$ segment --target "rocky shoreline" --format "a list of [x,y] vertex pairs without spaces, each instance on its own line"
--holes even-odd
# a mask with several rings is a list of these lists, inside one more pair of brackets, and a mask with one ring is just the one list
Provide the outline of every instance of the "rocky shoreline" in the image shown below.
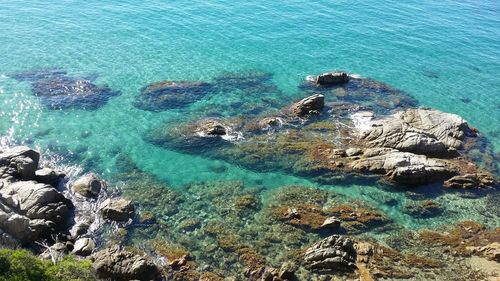
[[[106,195],[106,183],[93,174],[86,174],[68,185],[63,173],[38,166],[40,155],[27,147],[15,147],[0,154],[2,188],[0,194],[1,211],[0,215],[1,245],[10,248],[27,247],[42,257],[56,262],[69,253],[92,260],[96,277],[108,280],[209,280],[237,280],[198,270],[190,253],[174,254],[177,250],[165,248],[160,255],[156,252],[148,255],[138,250],[127,250],[122,241],[116,240],[104,241],[97,247],[98,231],[90,231],[92,224],[113,225],[123,230],[126,226],[145,222],[143,212],[140,219],[136,217],[134,203],[122,198],[111,198]],[[462,267],[463,259],[471,256],[500,263],[500,229],[490,230],[474,222],[463,222],[446,232],[423,231],[405,234],[403,241],[392,241],[393,248],[365,238],[351,238],[354,233],[363,233],[366,229],[387,224],[387,219],[375,210],[363,210],[339,205],[329,210],[316,204],[323,201],[324,193],[297,187],[283,190],[278,194],[284,201],[272,209],[274,220],[306,231],[343,234],[333,234],[297,252],[279,267],[270,266],[251,248],[219,244],[227,250],[236,251],[246,266],[241,274],[250,280],[326,280],[335,276],[351,280],[406,279],[418,275],[418,270],[441,269],[454,266],[443,261],[453,259]],[[430,252],[439,255],[444,259],[430,258],[416,253],[396,250],[400,243],[408,244],[421,243],[426,244]],[[97,214],[81,213],[82,204],[68,196],[68,192],[97,206]],[[227,240],[223,230],[214,230],[211,235]],[[200,227],[196,224],[185,228],[188,232]],[[253,208],[249,202],[241,208]],[[462,279],[467,280],[487,280],[483,279]],[[235,239],[234,243],[244,242]],[[94,217],[101,220],[92,221]]]
[[[342,195],[332,191],[301,186],[284,186],[273,190],[227,181],[194,183],[179,191],[143,171],[124,153],[117,157],[118,175],[108,183],[92,172],[70,179],[64,172],[40,165],[40,153],[21,145],[0,152],[0,246],[8,248],[28,248],[42,258],[58,262],[67,254],[90,260],[96,278],[107,280],[377,280],[494,280],[500,276],[500,228],[489,228],[475,221],[463,221],[437,230],[409,229],[396,224],[386,213],[363,200],[348,200]],[[385,185],[411,187],[426,186],[447,191],[488,192],[493,194],[485,207],[493,213],[492,220],[499,220],[497,167],[486,140],[460,116],[426,108],[419,108],[412,98],[379,82],[354,77],[342,71],[315,75],[300,87],[309,95],[272,112],[263,111],[256,115],[214,118],[210,116],[153,129],[145,139],[153,144],[223,160],[260,171],[278,170],[313,179],[321,183],[340,183],[358,179],[381,182]],[[269,81],[268,75],[256,74],[250,77],[228,76],[233,85],[216,80],[209,83],[171,82],[151,84],[143,89],[136,106],[153,112],[184,106],[201,98],[210,91],[229,91],[237,87],[258,88]],[[410,216],[423,220],[449,213],[434,200],[423,197],[405,204],[386,198],[387,205],[399,205]],[[16,79],[30,79],[36,88],[40,80],[79,84],[55,70],[41,76],[27,72]],[[82,88],[91,92],[105,90],[92,84]],[[121,186],[119,193],[114,191],[119,182]],[[169,99],[179,100],[173,106]]]

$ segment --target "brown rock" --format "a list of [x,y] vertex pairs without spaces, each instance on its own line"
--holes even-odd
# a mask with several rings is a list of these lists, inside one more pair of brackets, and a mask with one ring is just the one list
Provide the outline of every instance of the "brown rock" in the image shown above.
[[320,94],[316,94],[311,96],[310,96],[303,99],[293,104],[291,108],[293,113],[297,116],[301,117],[313,114],[318,114],[323,108],[325,103],[324,100],[324,96]]

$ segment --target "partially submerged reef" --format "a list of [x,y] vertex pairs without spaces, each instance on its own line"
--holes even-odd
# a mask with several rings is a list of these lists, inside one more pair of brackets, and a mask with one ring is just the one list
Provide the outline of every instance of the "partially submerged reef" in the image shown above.
[[[416,101],[409,96],[384,84],[368,79],[350,77],[342,72],[324,74],[300,87],[316,93],[276,111],[267,112],[254,116],[239,116],[223,118],[205,117],[179,124],[166,124],[151,131],[145,140],[160,146],[220,159],[260,171],[280,170],[302,176],[310,177],[322,183],[337,183],[342,179],[381,177],[387,181],[398,185],[411,186],[440,183],[449,188],[487,188],[496,186],[495,175],[498,171],[495,156],[480,133],[459,116],[427,108],[418,108]],[[329,75],[343,78],[326,79]]]
[[[245,73],[225,73],[217,77],[211,81],[204,82],[192,81],[170,81],[170,80],[155,82],[147,86],[142,88],[140,93],[135,99],[134,106],[143,110],[158,112],[173,109],[183,108],[204,98],[209,98],[218,95],[226,96],[227,108],[240,108],[249,113],[254,113],[262,111],[267,107],[274,106],[280,102],[271,99],[261,98],[259,104],[242,104],[244,99],[249,96],[257,96],[264,97],[267,95],[280,95],[281,93],[277,86],[272,83],[272,75],[264,72],[253,71]],[[214,110],[213,106],[202,110],[210,114],[220,114],[220,110]],[[240,98],[234,100],[228,97],[229,92]]]

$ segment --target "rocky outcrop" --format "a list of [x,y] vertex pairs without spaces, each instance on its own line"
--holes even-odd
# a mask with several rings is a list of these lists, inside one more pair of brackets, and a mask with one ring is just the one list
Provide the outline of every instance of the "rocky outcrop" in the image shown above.
[[350,77],[346,72],[340,71],[336,71],[338,72],[329,72],[321,74],[315,77],[315,82],[319,85],[326,85],[328,86],[345,84],[345,83],[349,82],[350,78]]
[[363,155],[359,159],[352,162],[351,166],[354,171],[368,173],[381,174],[387,176],[387,178],[399,184],[412,185],[417,185],[429,183],[445,179],[456,173],[453,169],[453,167],[449,165],[443,160],[428,157],[423,155],[419,155],[407,152],[402,152],[394,149],[384,148],[371,148],[364,151]]
[[225,125],[218,121],[209,119],[200,124],[199,129],[197,132],[200,136],[222,136],[227,134],[228,130]]
[[91,173],[85,175],[81,177],[73,183],[72,187],[73,191],[74,191],[82,196],[87,197],[94,197],[98,195],[101,190],[104,186],[104,182],[98,178],[96,174]]
[[475,134],[464,119],[456,115],[429,109],[422,109],[408,109],[385,118],[378,120],[372,122],[370,127],[365,130],[362,130],[361,137],[369,147],[384,147],[393,148],[401,151],[432,156],[441,156],[456,155],[456,150],[462,148],[464,138],[467,136],[474,136]]
[[353,271],[356,267],[356,257],[355,242],[349,238],[338,235],[333,235],[315,244],[306,250],[304,257],[304,261],[306,268],[319,271]]
[[297,116],[301,117],[313,114],[318,114],[323,108],[325,104],[324,100],[324,96],[319,94],[315,94],[315,95],[310,96],[303,99],[293,104],[291,107],[292,112]]
[[65,173],[59,172],[49,168],[44,168],[37,170],[35,173],[35,178],[37,182],[48,184],[53,186],[57,188],[58,185],[60,180],[61,179],[65,177]]
[[[480,158],[490,164],[494,158],[488,149],[483,149],[486,142],[464,119],[456,115],[426,108],[408,108],[408,105],[415,106],[414,100],[400,91],[377,81],[352,77],[340,87],[326,87],[313,83],[302,85],[311,95],[278,111],[270,111],[268,115],[214,119],[202,118],[196,121],[173,125],[167,124],[151,131],[146,140],[169,149],[173,148],[196,154],[201,153],[261,171],[274,171],[279,170],[313,178],[324,183],[330,183],[343,178],[347,175],[355,177],[384,178],[388,183],[411,186],[442,182],[451,179],[444,185],[451,187],[465,186],[478,187],[490,187],[496,184],[494,178],[463,176],[473,174],[487,174]],[[471,147],[478,148],[474,154]],[[340,74],[331,77],[346,77]],[[225,142],[218,140],[232,140]]]
[[93,256],[94,260],[93,267],[98,278],[116,280],[116,281],[135,280],[154,280],[158,279],[159,273],[158,268],[153,263],[142,256],[137,255],[119,248],[118,246],[112,246],[114,247],[107,248],[98,252]]
[[21,244],[29,244],[40,238],[49,236],[62,228],[68,220],[71,203],[58,191],[53,186],[43,183],[39,183],[30,179],[35,179],[40,156],[37,152],[26,147],[16,147],[0,154],[0,167],[2,180],[0,182],[0,231],[6,240],[11,240]]
[[72,252],[77,255],[83,256],[87,256],[91,254],[95,248],[96,246],[94,241],[90,238],[80,238],[74,243],[74,247]]
[[67,199],[52,186],[31,181],[20,181],[3,186],[0,190],[0,228],[22,244],[28,244],[36,240],[41,237],[47,237],[65,224],[69,216],[69,208],[70,204]]
[[16,179],[31,180],[35,179],[35,173],[38,167],[40,157],[39,153],[27,147],[23,146],[19,146],[11,149],[0,154],[0,179],[6,179],[12,181]]
[[130,200],[123,199],[122,197],[118,199],[109,199],[105,200],[102,204],[101,210],[103,218],[115,221],[126,221],[133,217],[135,209],[134,206]]
[[444,182],[444,187],[448,188],[461,189],[486,188],[490,187],[495,185],[496,183],[495,179],[491,175],[484,173],[480,173],[478,174],[467,174],[455,176],[449,179]]

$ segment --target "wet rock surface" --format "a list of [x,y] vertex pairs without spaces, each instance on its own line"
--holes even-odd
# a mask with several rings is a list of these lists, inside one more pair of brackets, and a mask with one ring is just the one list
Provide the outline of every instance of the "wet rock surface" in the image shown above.
[[485,188],[495,186],[496,180],[489,174],[481,173],[479,174],[466,174],[452,177],[444,182],[444,187],[450,188],[463,189]]
[[91,173],[83,176],[76,180],[72,185],[72,187],[73,191],[84,197],[94,197],[98,195],[103,187],[104,187],[104,182],[100,179],[99,179],[97,175]]
[[299,116],[300,117],[313,114],[319,114],[322,109],[323,109],[324,105],[324,96],[319,94],[315,94],[317,95],[310,96],[303,99],[292,105],[291,109],[295,115]]
[[324,73],[319,75],[314,78],[315,83],[319,85],[328,85],[328,86],[345,84],[346,83],[350,80],[350,76],[345,72],[340,71],[336,72],[332,72]]
[[145,257],[120,249],[117,245],[100,251],[93,256],[94,260],[93,267],[96,273],[97,277],[105,279],[120,280],[157,280],[159,276],[158,268],[150,261],[148,261]]

